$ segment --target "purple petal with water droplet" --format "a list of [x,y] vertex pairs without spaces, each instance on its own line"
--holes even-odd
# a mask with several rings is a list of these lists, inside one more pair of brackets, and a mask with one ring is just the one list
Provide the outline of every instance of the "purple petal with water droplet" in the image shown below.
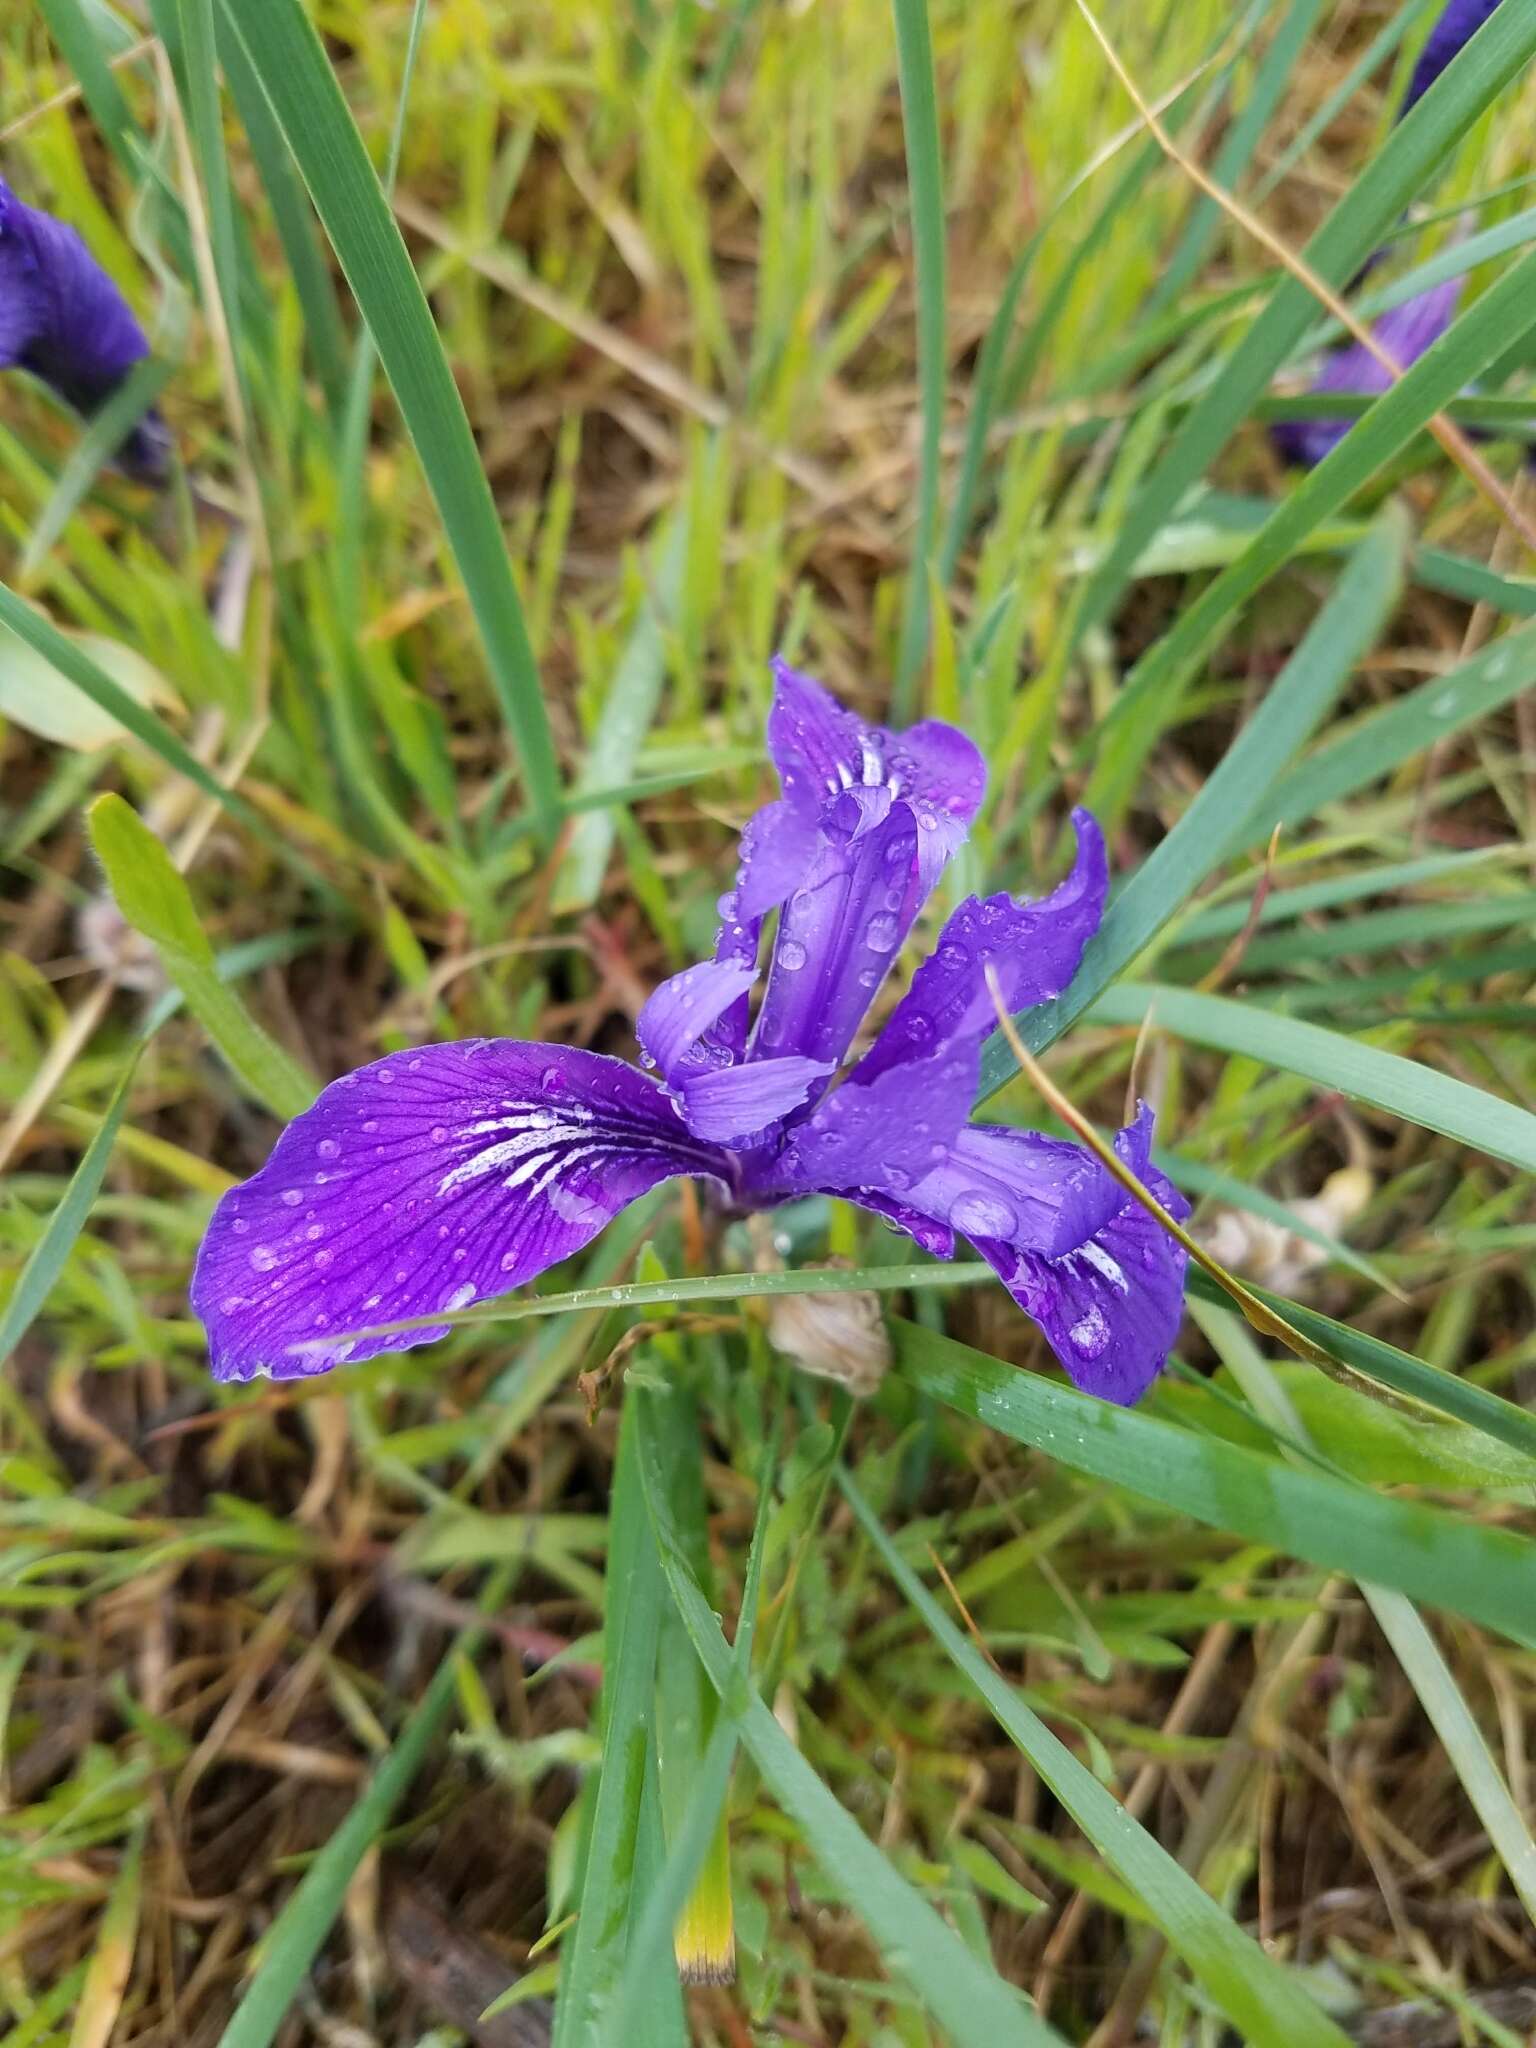
[[827,1065],[797,1056],[751,1062],[732,1068],[702,1069],[685,1077],[679,1089],[685,1122],[696,1137],[727,1145],[747,1144],[801,1105],[816,1082],[831,1072]]
[[[441,1337],[444,1324],[357,1340],[347,1334],[363,1327],[458,1309],[515,1287],[583,1247],[623,1207],[671,1175],[730,1176],[724,1155],[690,1135],[661,1087],[622,1061],[576,1049],[506,1040],[474,1040],[389,1055],[332,1084],[283,1132],[266,1167],[219,1202],[198,1257],[190,1298],[208,1331],[214,1376],[223,1380],[298,1376]],[[295,1355],[292,1345],[314,1340],[319,1348]]]
[[636,1025],[636,1035],[646,1055],[669,1087],[676,1087],[691,1071],[702,1071],[716,1064],[715,1027],[733,1003],[745,995],[757,977],[755,965],[728,960],[697,963],[664,980],[643,1007]]
[[1107,859],[1101,831],[1090,813],[1080,809],[1072,813],[1078,846],[1072,871],[1052,894],[1039,901],[1018,900],[1006,894],[966,899],[946,922],[933,954],[917,969],[912,984],[849,1079],[853,1085],[866,1085],[890,1069],[924,1056],[946,1042],[985,1038],[995,1026],[996,1012],[983,972],[989,963],[996,973],[1003,1001],[1012,1013],[1060,995],[1075,974],[1085,947],[1101,923],[1108,884]]

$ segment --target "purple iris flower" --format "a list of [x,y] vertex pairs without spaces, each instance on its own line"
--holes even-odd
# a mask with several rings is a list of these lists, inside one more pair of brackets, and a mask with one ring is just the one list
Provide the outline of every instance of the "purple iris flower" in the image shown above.
[[[359,1338],[364,1327],[460,1309],[523,1283],[581,1248],[626,1205],[675,1174],[712,1179],[738,1208],[762,1208],[813,1193],[835,1194],[871,1209],[945,1259],[962,1235],[990,1262],[1081,1387],[1123,1403],[1139,1397],[1163,1365],[1181,1319],[1186,1254],[1086,1149],[1030,1131],[970,1123],[982,1045],[996,1020],[984,973],[989,964],[1012,1011],[1063,992],[1104,912],[1108,864],[1096,821],[1078,810],[1074,869],[1043,901],[995,895],[963,901],[862,1057],[838,1076],[876,991],[979,808],[986,774],[978,749],[957,729],[931,720],[898,734],[866,723],[780,662],[767,734],[783,793],[748,822],[712,957],[667,979],[637,1020],[645,1067],[563,1045],[480,1039],[391,1054],[337,1080],[283,1132],[267,1165],[217,1205],[190,1289],[219,1380],[299,1376],[443,1336],[443,1325]],[[1149,1163],[1151,1112],[1145,1108],[1115,1142],[1121,1156],[1180,1218],[1189,1207]],[[751,1014],[764,924],[778,911],[762,998]]]
[[[1455,278],[1424,291],[1382,315],[1372,329],[1378,341],[1403,369],[1410,367],[1451,327],[1465,279]],[[1377,396],[1386,391],[1393,381],[1390,372],[1359,342],[1330,352],[1311,384],[1312,393]],[[1316,466],[1340,443],[1356,422],[1338,419],[1276,421],[1271,428],[1272,441],[1285,461],[1304,467]]]
[[[149,353],[148,340],[121,292],[72,227],[22,202],[0,178],[0,369],[22,367],[35,375],[83,415],[92,414],[118,389],[135,364]],[[151,408],[127,433],[116,455],[126,469],[147,481],[158,481],[165,473],[170,438],[161,416]]]
[[1399,120],[1424,95],[1473,35],[1496,11],[1501,0],[1449,0],[1421,51],[1409,81],[1399,113]]

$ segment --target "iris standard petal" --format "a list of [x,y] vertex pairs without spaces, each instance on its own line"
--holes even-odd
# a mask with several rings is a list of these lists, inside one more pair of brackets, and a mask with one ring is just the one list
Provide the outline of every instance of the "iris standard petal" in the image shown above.
[[[92,413],[118,388],[135,364],[150,352],[146,335],[121,292],[72,227],[21,201],[0,179],[0,367],[26,367],[81,413]],[[157,414],[150,413],[131,430],[119,452],[128,464],[150,474],[163,457],[169,437]]]
[[985,790],[985,767],[967,736],[934,720],[899,733],[863,722],[808,678],[777,661],[768,742],[784,786],[784,804],[805,836],[806,858],[796,885],[783,902],[765,997],[749,1052],[751,1058],[796,1054],[835,1065],[842,1057],[943,867],[962,843]]
[[758,974],[754,964],[731,960],[698,962],[663,981],[642,1008],[635,1030],[647,1062],[657,1069],[668,1088],[679,1084],[688,1074],[730,1061],[730,1047],[719,1045],[716,1027],[731,1008],[750,989]]
[[831,1071],[829,1066],[795,1055],[783,1058],[754,1061],[737,1066],[702,1069],[684,1077],[679,1092],[684,1121],[695,1137],[727,1145],[747,1145],[802,1105],[816,1083]]
[[1399,120],[1420,99],[1474,34],[1496,10],[1501,0],[1449,0],[1426,41],[1413,70],[1399,113]]
[[1107,857],[1101,832],[1091,813],[1078,808],[1072,815],[1078,844],[1073,869],[1053,893],[1041,900],[1018,900],[1006,894],[966,899],[946,922],[934,952],[918,969],[911,985],[850,1077],[851,1084],[867,1084],[892,1067],[922,1056],[947,1041],[988,1035],[995,1024],[995,1008],[985,978],[986,965],[993,966],[1004,1002],[1011,1012],[1031,1007],[1061,993],[1073,979],[1085,947],[1102,920],[1108,885]]
[[[336,1081],[283,1132],[266,1167],[219,1202],[198,1258],[190,1297],[208,1332],[214,1377],[224,1380],[308,1375],[342,1362],[421,1344],[446,1333],[442,1325],[355,1340],[346,1333],[368,1326],[453,1310],[514,1287],[583,1247],[621,1208],[670,1176],[696,1174],[730,1180],[730,1164],[719,1150],[689,1135],[661,1087],[622,1061],[562,1046],[504,1040],[472,1040],[390,1055]],[[293,1344],[320,1339],[320,1348],[293,1355]]]
[[[1458,277],[1435,286],[1382,315],[1372,330],[1383,347],[1404,370],[1417,361],[1451,327],[1464,281]],[[1331,352],[1311,384],[1313,393],[1378,396],[1392,386],[1392,374],[1362,345],[1357,343]],[[1355,422],[1348,420],[1316,419],[1276,421],[1271,428],[1272,441],[1284,460],[1301,467],[1315,466],[1341,442]]]

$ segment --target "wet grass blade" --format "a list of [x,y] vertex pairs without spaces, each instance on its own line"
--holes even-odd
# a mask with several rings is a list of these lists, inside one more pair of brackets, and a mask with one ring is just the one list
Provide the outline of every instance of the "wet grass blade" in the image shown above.
[[[1536,53],[1536,15],[1506,7],[1490,19],[1389,137],[1302,252],[1310,269],[1338,289],[1370,253],[1404,207],[1418,197],[1433,170]],[[1315,300],[1301,281],[1286,275],[1213,384],[1176,429],[1164,454],[1149,472],[1073,613],[1075,641],[1108,618],[1143,552],[1191,486],[1202,477],[1317,315]]]
[[1254,1943],[1046,1726],[1018,1693],[961,1633],[903,1559],[846,1469],[838,1470],[838,1482],[859,1523],[903,1595],[1000,1724],[1119,1877],[1131,1887],[1218,2006],[1257,2048],[1343,2048],[1348,2037],[1327,2019],[1292,1976]]
[[[335,1922],[362,1859],[377,1842],[422,1765],[431,1743],[455,1703],[456,1656],[445,1656],[386,1757],[374,1771],[357,1803],[315,1858],[264,1938],[256,1971],[234,2015],[220,2037],[217,2048],[270,2048],[292,2007],[295,1996]],[[469,1655],[479,1637],[473,1630],[460,1639],[455,1649]]]
[[1138,1024],[1151,1012],[1158,1027],[1183,1038],[1305,1077],[1321,1087],[1342,1092],[1531,1172],[1536,1172],[1536,1114],[1425,1065],[1344,1034],[1243,1001],[1161,985],[1124,983],[1106,992],[1093,1007],[1092,1016],[1099,1023]]
[[655,1770],[655,1672],[665,1585],[639,1476],[638,1401],[632,1387],[625,1399],[614,1480],[604,1604],[603,1750],[576,1924],[563,1949],[552,2048],[579,2048],[605,2038],[605,2021],[621,1980],[631,1918],[642,1906],[634,1891],[636,1855],[647,1775]]
[[[1016,1023],[1027,1047],[1037,1054],[1056,1041],[1244,840],[1232,823],[1260,815],[1274,786],[1340,694],[1360,657],[1370,648],[1401,592],[1407,530],[1395,512],[1382,520],[1351,557],[1332,594],[1261,703],[1173,829],[1115,897],[1069,988],[1058,999],[1021,1014]],[[984,1050],[979,1101],[983,1102],[1016,1073],[1016,1063],[1000,1035]]]
[[928,650],[931,562],[937,537],[941,448],[945,405],[946,337],[945,227],[941,149],[927,0],[893,0],[915,261],[921,429],[917,506],[892,699],[892,720],[903,724],[911,718],[917,677]]
[[101,1121],[69,1183],[63,1197],[26,1262],[0,1317],[0,1367],[4,1366],[50,1294],[84,1226],[102,1183],[123,1117],[137,1061],[136,1053],[116,1086]]
[[1008,1984],[978,1959],[868,1838],[810,1766],[739,1671],[672,1524],[669,1503],[669,1444],[652,1394],[631,1384],[625,1400],[640,1410],[641,1460],[647,1501],[668,1586],[694,1646],[720,1698],[727,1721],[736,1725],[768,1788],[818,1860],[826,1877],[866,1922],[894,1972],[911,1984],[957,2048],[995,2048],[1004,2041],[1022,2048],[1062,2048],[1061,2039]]
[[1536,1645],[1536,1616],[1528,1593],[1536,1563],[1536,1546],[1524,1538],[1286,1464],[1226,1441],[1207,1438],[1142,1412],[1120,1408],[1029,1373],[914,1324],[896,1323],[893,1332],[901,1375],[918,1391],[1080,1470],[1251,1542],[1385,1585],[1497,1629],[1525,1646]]
[[163,844],[120,796],[110,793],[95,800],[87,814],[91,839],[123,918],[154,945],[166,972],[233,1071],[274,1114],[286,1121],[312,1104],[318,1084],[250,1017],[236,991],[220,976],[213,948],[201,926],[187,881],[176,869]]
[[436,500],[486,651],[492,681],[520,755],[530,807],[547,837],[553,835],[558,815],[558,769],[542,691],[502,530],[460,395],[419,280],[319,36],[297,0],[223,0],[226,14],[265,92],[365,319]]

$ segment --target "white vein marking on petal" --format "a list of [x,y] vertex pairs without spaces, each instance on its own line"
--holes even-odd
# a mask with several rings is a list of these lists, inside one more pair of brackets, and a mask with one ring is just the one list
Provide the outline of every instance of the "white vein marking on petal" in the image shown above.
[[1128,1282],[1121,1267],[1102,1247],[1090,1241],[1080,1247],[1080,1255],[1105,1279],[1121,1293],[1129,1293]]
[[843,791],[853,787],[853,778],[851,770],[845,762],[839,760],[836,765],[838,785]]
[[860,744],[863,785],[869,787],[877,787],[883,779],[883,763],[879,752],[871,746],[867,739],[861,738]]
[[527,1118],[493,1119],[469,1128],[465,1136],[488,1135],[498,1130],[514,1129],[515,1135],[482,1149],[452,1168],[438,1184],[437,1192],[440,1197],[460,1185],[479,1178],[527,1155],[547,1153],[553,1146],[589,1139],[593,1112],[583,1109],[574,1112],[579,1120],[570,1122],[541,1112]]

